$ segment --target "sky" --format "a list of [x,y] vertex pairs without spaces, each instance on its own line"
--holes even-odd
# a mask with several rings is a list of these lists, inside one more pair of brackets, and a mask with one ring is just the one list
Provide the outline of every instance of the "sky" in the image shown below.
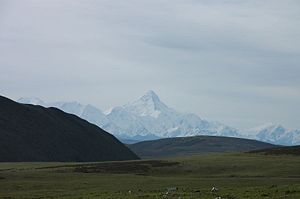
[[103,110],[132,101],[150,90],[154,90],[167,105],[182,112],[193,112],[205,119],[222,122],[233,127],[244,129],[270,122],[290,128],[300,128],[300,0],[253,0],[249,1],[229,0],[90,0],[0,0],[0,94],[16,100],[21,97],[35,96],[47,101],[78,101],[85,104],[92,104]]

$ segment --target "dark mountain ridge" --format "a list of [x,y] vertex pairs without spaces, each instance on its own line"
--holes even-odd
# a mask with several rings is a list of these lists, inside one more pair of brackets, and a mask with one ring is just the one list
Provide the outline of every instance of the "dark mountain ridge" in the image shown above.
[[249,151],[276,147],[275,145],[254,140],[238,138],[217,136],[195,136],[191,137],[184,137],[168,138],[150,141],[145,141],[133,144],[128,145],[131,150],[136,153],[139,157],[144,158],[155,158],[166,157],[183,156],[199,154],[215,153],[232,152],[245,152]]
[[45,108],[40,106],[25,104],[20,104],[4,97],[0,96],[0,162],[31,161],[77,161],[99,161],[128,160],[137,159],[139,157],[113,136],[100,128],[74,115],[66,113],[56,108]]

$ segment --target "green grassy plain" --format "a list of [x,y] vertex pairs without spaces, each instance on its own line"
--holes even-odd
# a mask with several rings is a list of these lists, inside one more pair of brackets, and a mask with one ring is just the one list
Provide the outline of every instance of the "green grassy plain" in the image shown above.
[[[300,199],[300,157],[283,155],[281,156],[272,156],[253,154],[212,154],[208,155],[195,156],[157,160],[149,160],[118,162],[92,163],[0,163],[0,198],[62,198],[67,199],[109,198],[113,199],[122,198],[195,198],[214,199],[218,197],[230,199],[249,198],[257,199],[262,198],[278,198]],[[179,190],[166,194],[168,187],[177,187]],[[219,188],[218,193],[213,194],[210,191],[213,186]]]

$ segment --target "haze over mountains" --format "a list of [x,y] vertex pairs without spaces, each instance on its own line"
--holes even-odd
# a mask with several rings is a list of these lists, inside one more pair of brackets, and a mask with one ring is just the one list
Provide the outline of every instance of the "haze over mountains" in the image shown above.
[[293,145],[300,144],[300,130],[289,130],[279,125],[270,124],[255,128],[242,131],[232,127],[216,122],[212,122],[205,120],[194,114],[190,113],[181,113],[169,107],[159,99],[159,97],[152,91],[148,91],[145,95],[133,102],[120,106],[114,107],[107,111],[103,112],[99,109],[91,105],[83,105],[77,102],[60,102],[48,103],[36,98],[20,98],[18,102],[23,103],[41,105],[47,107],[56,107],[66,112],[74,114],[94,124],[95,124],[123,140],[128,139],[141,141],[159,138],[176,137],[181,137],[201,135],[220,136],[236,137],[256,139],[261,141],[285,145]]

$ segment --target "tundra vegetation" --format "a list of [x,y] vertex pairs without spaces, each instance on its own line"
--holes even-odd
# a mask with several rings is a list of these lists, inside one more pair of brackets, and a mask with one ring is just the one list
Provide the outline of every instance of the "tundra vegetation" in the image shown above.
[[[234,154],[214,154],[172,158],[156,160],[145,160],[113,162],[69,163],[0,163],[0,198],[14,198],[18,199],[33,198],[61,198],[65,199],[104,198],[109,198],[113,199],[122,198],[202,198],[206,199],[225,198],[229,199],[240,198],[289,198],[293,199],[300,198],[300,157],[288,155],[271,155],[240,153]],[[213,187],[217,188],[217,191],[212,191]]]

